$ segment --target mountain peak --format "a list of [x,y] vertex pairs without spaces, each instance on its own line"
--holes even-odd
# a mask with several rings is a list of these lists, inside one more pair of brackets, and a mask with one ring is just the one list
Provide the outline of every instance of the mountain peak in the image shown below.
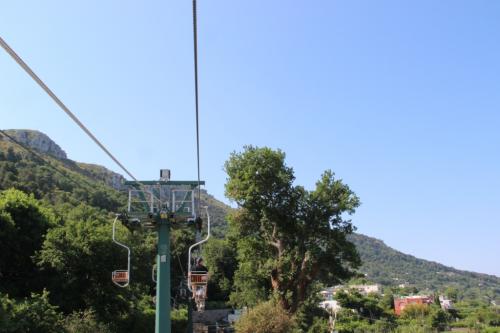
[[10,129],[5,131],[6,133],[14,138],[21,143],[26,145],[42,153],[48,154],[59,159],[68,159],[66,154],[57,143],[56,143],[47,135],[41,132],[36,130],[22,129]]

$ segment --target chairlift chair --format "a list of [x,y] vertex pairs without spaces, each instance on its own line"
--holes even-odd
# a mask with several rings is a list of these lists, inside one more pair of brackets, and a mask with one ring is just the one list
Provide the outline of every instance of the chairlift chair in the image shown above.
[[207,286],[209,277],[207,272],[191,271],[192,253],[193,249],[199,247],[204,243],[210,238],[210,216],[208,212],[208,207],[204,207],[207,215],[207,236],[203,239],[190,246],[188,250],[188,288],[192,294],[196,304],[197,310],[200,312],[204,311],[205,305],[205,301],[207,297]]
[[122,247],[126,249],[128,254],[127,257],[127,270],[116,270],[112,272],[112,282],[116,285],[123,288],[128,286],[130,282],[130,264],[131,252],[129,247],[122,243],[116,240],[116,225],[119,216],[117,215],[113,223],[112,238],[113,242]]

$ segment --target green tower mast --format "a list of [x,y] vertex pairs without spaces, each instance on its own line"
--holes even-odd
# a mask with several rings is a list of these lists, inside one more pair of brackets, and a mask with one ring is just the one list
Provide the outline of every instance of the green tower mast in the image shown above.
[[196,218],[194,196],[194,190],[200,185],[204,185],[205,181],[170,181],[170,170],[161,170],[161,177],[159,181],[128,181],[124,184],[129,186],[128,223],[138,224],[142,227],[155,230],[158,236],[157,256],[156,261],[157,268],[156,283],[156,306],[155,333],[171,333],[171,308],[170,233],[171,228],[178,225],[182,225]]

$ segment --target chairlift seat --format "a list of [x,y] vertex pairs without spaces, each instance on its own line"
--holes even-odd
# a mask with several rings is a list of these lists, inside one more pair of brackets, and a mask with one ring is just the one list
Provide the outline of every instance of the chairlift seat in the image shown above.
[[204,272],[200,272],[194,271],[189,273],[190,281],[192,285],[207,284],[208,282],[208,273]]
[[117,270],[112,272],[112,280],[117,283],[125,283],[129,282],[129,272],[126,270]]

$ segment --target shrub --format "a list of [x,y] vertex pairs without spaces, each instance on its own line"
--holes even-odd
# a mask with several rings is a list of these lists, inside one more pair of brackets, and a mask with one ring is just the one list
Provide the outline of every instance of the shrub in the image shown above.
[[63,332],[62,316],[58,311],[57,307],[50,304],[48,298],[48,292],[44,290],[42,294],[32,294],[31,297],[20,301],[10,299],[6,296],[0,296],[0,311],[2,315],[0,319],[0,332],[9,333],[16,333],[33,332],[42,333]]
[[97,321],[96,317],[94,312],[90,310],[79,312],[75,312],[65,318],[64,327],[67,333],[110,333],[111,331],[108,325]]
[[260,303],[241,317],[236,323],[235,328],[237,333],[288,333],[293,332],[296,327],[294,319],[279,305],[272,301],[267,301],[269,302]]
[[403,319],[422,319],[429,315],[430,311],[430,309],[428,305],[422,304],[409,304],[409,305],[405,307],[401,315],[402,320]]

